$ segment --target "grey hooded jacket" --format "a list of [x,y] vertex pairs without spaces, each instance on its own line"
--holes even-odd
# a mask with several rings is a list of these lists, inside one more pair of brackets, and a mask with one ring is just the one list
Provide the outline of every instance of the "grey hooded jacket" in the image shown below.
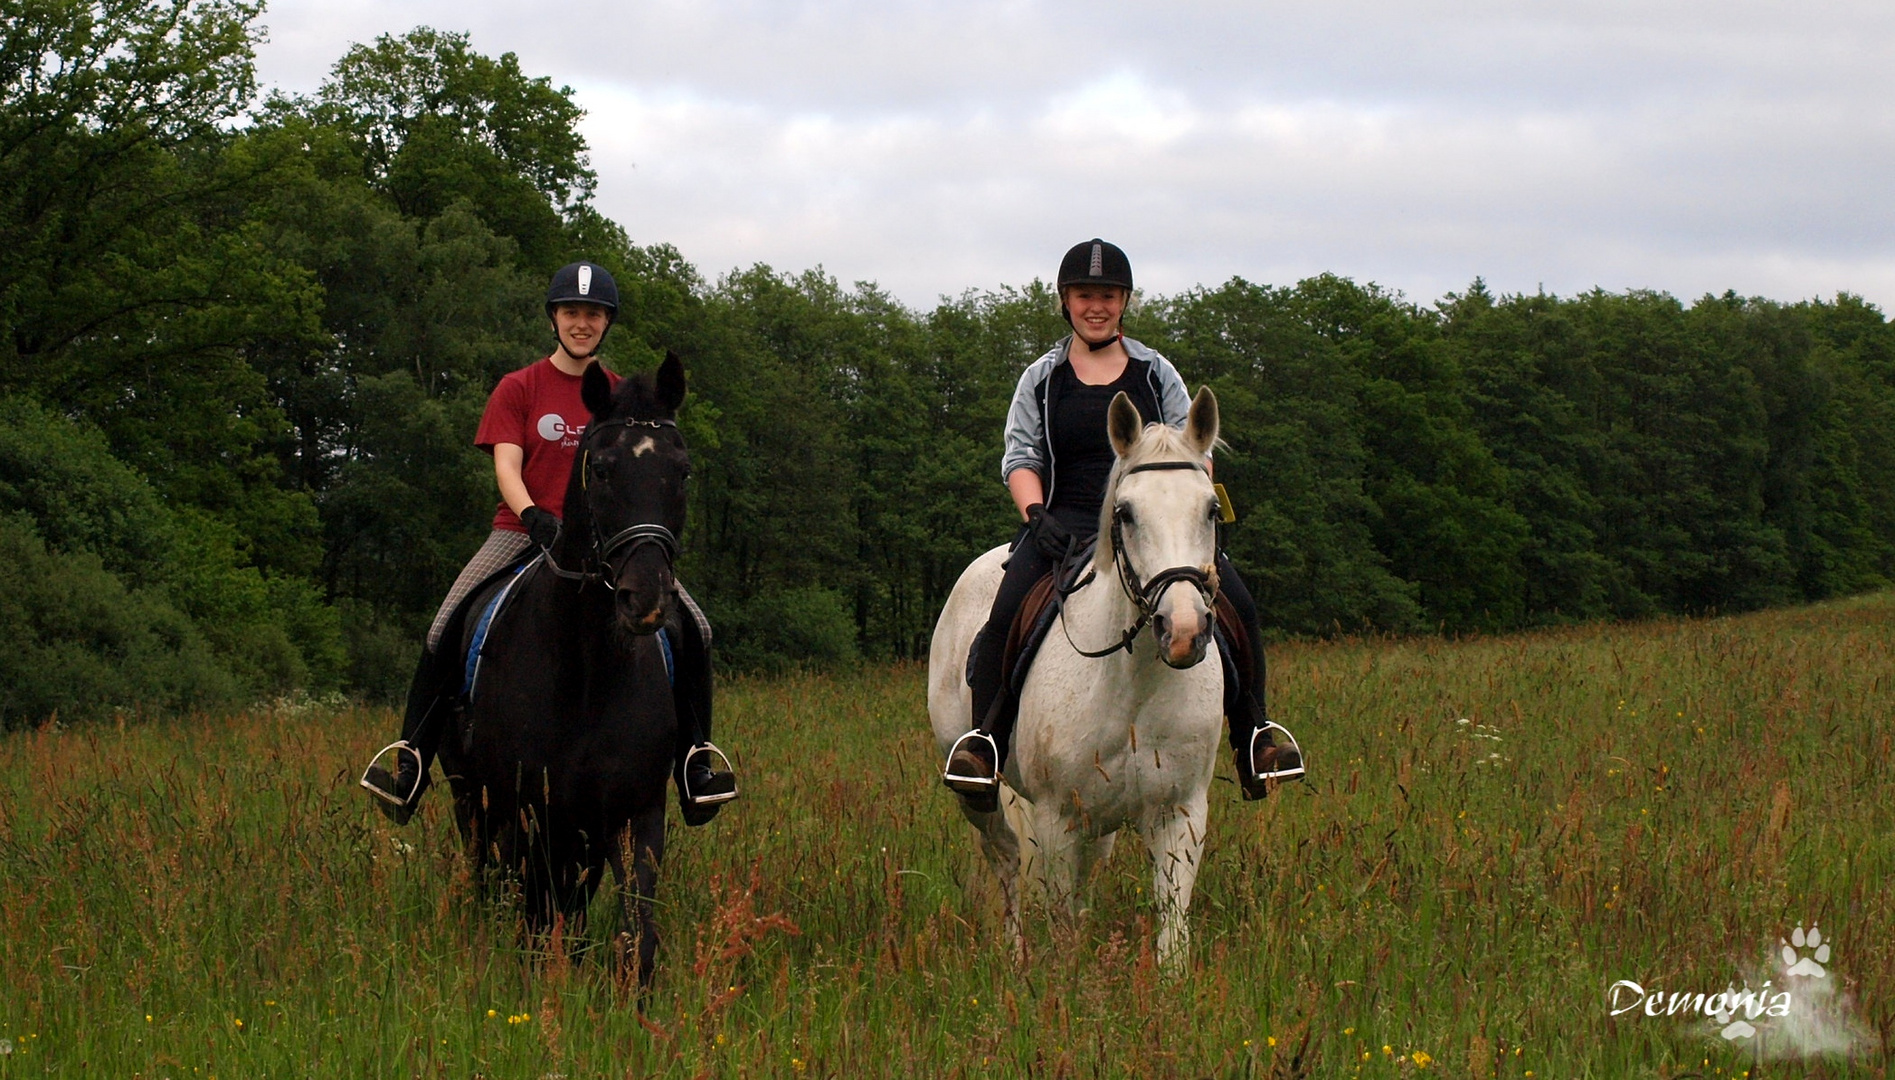
[[[1041,476],[1045,489],[1044,498],[1048,506],[1052,504],[1057,471],[1046,429],[1047,394],[1052,374],[1059,364],[1066,362],[1073,337],[1069,335],[1028,366],[1016,386],[1006,423],[1002,473],[1003,480],[1018,468],[1030,468]],[[1184,427],[1191,402],[1181,375],[1162,354],[1129,337],[1120,339],[1132,364],[1142,366],[1161,414],[1156,419],[1176,428]]]

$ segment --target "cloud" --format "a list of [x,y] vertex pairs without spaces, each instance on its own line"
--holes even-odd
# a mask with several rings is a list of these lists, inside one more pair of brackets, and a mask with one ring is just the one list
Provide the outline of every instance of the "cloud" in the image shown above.
[[1059,4],[976,0],[965,3],[638,3],[556,20],[488,2],[348,6],[290,0],[271,7],[272,41],[261,57],[264,78],[307,90],[349,42],[422,24],[472,31],[478,49],[518,51],[528,69],[576,87],[600,183],[598,204],[641,241],[670,241],[709,274],[759,261],[795,271],[819,264],[843,280],[872,279],[909,302],[1048,275],[1069,243],[1100,234],[1126,246],[1143,286],[1163,293],[1239,275],[1278,284],[1325,270],[1382,283],[1426,302],[1481,275],[1504,291],[1660,288],[1688,297],[1728,289],[1789,299],[1847,290],[1895,303],[1895,214],[1884,188],[1895,158],[1895,12],[1880,4],[1506,3]]

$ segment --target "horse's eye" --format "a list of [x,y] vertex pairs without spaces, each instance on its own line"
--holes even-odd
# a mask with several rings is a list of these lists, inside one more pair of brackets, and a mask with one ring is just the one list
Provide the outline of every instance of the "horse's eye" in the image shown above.
[[1133,524],[1134,518],[1133,511],[1129,504],[1119,504],[1114,511],[1114,518],[1122,525],[1128,525]]
[[612,464],[609,460],[595,459],[590,463],[590,470],[593,477],[602,481],[609,480],[612,474]]

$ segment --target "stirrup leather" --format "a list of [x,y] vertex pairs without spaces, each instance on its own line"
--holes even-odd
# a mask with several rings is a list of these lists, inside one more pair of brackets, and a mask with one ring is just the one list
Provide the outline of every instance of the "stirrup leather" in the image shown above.
[[[999,757],[997,744],[991,735],[977,729],[963,734],[950,748],[943,774],[943,783],[957,792],[975,795],[981,795],[996,791],[999,785],[998,768]],[[985,743],[995,764],[995,775],[990,777],[951,772],[951,767],[954,755],[971,740],[977,740]]]
[[[1306,774],[1303,753],[1298,742],[1288,730],[1276,722],[1267,721],[1261,726],[1254,729],[1248,750],[1253,773],[1259,779],[1273,781],[1287,781],[1301,778]],[[1272,729],[1281,733],[1288,742],[1289,748],[1296,752],[1298,764],[1292,767],[1265,772],[1255,772],[1259,749],[1258,740]]]
[[[727,756],[712,743],[707,741],[689,748],[682,764],[680,784],[684,802],[693,806],[703,806],[716,805],[736,799],[739,795],[734,783],[734,770]],[[722,765],[722,769],[712,768],[713,773],[721,771],[733,775],[733,789],[728,792],[699,795],[690,791],[691,764],[699,754],[712,754]]]
[[[371,760],[359,781],[359,785],[377,798],[393,806],[405,809],[412,806],[424,786],[422,781],[423,762],[419,751],[405,740],[398,740],[379,751]],[[393,751],[396,755],[396,768],[385,775],[396,779],[400,774],[399,763],[400,755],[405,753],[413,758],[416,767],[417,781],[414,789],[405,799],[390,791],[386,790],[372,781],[369,775],[376,770],[376,763]]]

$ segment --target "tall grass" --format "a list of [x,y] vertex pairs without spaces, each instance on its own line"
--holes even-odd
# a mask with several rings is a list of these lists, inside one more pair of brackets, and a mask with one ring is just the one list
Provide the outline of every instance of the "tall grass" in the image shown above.
[[[1894,597],[1884,595],[1794,611],[1465,641],[1361,641],[1283,646],[1271,652],[1274,709],[1310,749],[1312,779],[1261,804],[1241,802],[1222,768],[1196,900],[1191,970],[1172,980],[1155,969],[1140,845],[1125,843],[1091,883],[1089,912],[1074,924],[1033,920],[1028,965],[1015,965],[1002,934],[996,892],[936,774],[918,667],[726,684],[719,737],[739,753],[745,796],[707,829],[675,828],[663,877],[661,970],[642,1017],[595,954],[576,966],[559,957],[606,939],[610,897],[559,941],[522,942],[505,906],[483,901],[464,869],[443,797],[406,830],[388,828],[354,788],[354,773],[395,724],[387,711],[281,707],[232,718],[37,730],[0,740],[0,1038],[0,1075],[185,1077],[1196,1076],[1886,1076],[1895,1014]],[[1855,1055],[1768,1061],[1716,1036],[1709,1021],[1607,1014],[1612,981],[1710,993],[1758,974],[1792,928],[1816,923],[1833,945],[1829,969],[1863,1027]]]

